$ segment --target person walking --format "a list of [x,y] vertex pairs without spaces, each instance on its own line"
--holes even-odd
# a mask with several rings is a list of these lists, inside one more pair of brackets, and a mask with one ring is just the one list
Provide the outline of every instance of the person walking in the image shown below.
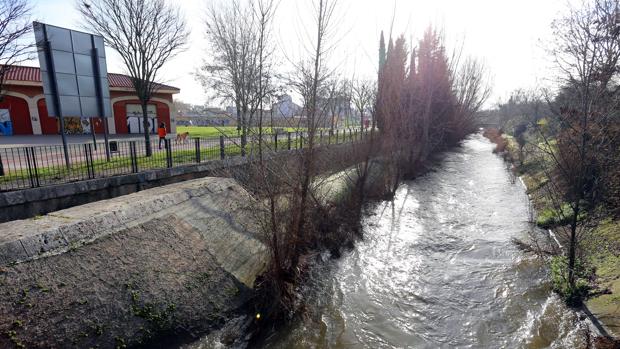
[[159,149],[163,148],[162,147],[162,143],[163,141],[165,145],[165,141],[167,133],[166,127],[164,122],[160,123],[158,130],[159,142]]

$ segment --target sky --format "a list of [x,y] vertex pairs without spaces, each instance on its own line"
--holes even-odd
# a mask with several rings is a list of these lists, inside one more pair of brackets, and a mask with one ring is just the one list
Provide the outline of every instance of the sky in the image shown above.
[[[464,54],[478,58],[484,62],[489,72],[492,94],[486,105],[491,106],[501,100],[505,100],[514,89],[529,88],[545,83],[549,76],[551,64],[547,52],[551,38],[550,23],[566,8],[566,0],[339,0],[335,19],[328,64],[347,78],[375,78],[378,61],[378,44],[381,31],[385,32],[386,37],[403,35],[414,46],[426,27],[433,25],[443,29],[449,49],[462,48]],[[209,3],[228,0],[171,0],[171,5],[180,6],[191,32],[188,47],[164,66],[160,81],[181,88],[181,93],[174,98],[193,104],[219,104],[209,99],[202,87],[195,79],[195,74],[208,53],[209,45],[205,36],[205,11]],[[278,53],[278,65],[285,73],[291,66],[291,62],[305,56],[304,44],[307,33],[312,29],[310,17],[312,0],[279,0],[273,31],[274,40]],[[80,15],[75,8],[75,0],[31,0],[33,8],[33,20],[73,29],[82,29]],[[106,49],[108,72],[125,73],[121,59],[110,49]],[[34,60],[28,64],[38,66],[38,61]]]

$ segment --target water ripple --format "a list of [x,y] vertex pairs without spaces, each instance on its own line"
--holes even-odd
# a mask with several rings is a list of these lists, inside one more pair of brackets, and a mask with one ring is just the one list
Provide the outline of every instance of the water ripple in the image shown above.
[[313,310],[321,314],[319,324],[295,324],[265,345],[270,348],[552,348],[578,347],[582,344],[572,322],[574,317],[550,291],[546,269],[537,260],[523,257],[510,242],[513,237],[520,237],[531,228],[527,220],[528,199],[522,186],[512,183],[501,159],[491,153],[492,145],[477,134],[465,141],[462,147],[448,154],[426,175],[400,187],[394,200],[377,204],[363,222],[365,238],[354,250],[322,271],[323,280],[316,285],[318,298],[327,300]]

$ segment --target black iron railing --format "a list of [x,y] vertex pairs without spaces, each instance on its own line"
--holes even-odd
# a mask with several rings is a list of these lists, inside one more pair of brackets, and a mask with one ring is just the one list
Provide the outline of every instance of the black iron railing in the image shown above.
[[[151,170],[168,168],[251,154],[257,151],[260,136],[252,134],[244,143],[240,137],[223,136],[208,138],[189,138],[183,141],[168,139],[160,145],[157,139],[152,141],[153,154],[148,158],[145,153],[145,141],[135,140],[118,140],[110,141],[110,160],[107,161],[105,147],[101,144],[95,148],[92,143],[78,144],[69,144],[67,149],[70,166],[66,164],[62,145],[55,145],[0,148],[0,191],[12,191],[128,174]],[[283,133],[262,134],[263,151],[276,152],[303,148],[307,146],[308,136],[307,132],[287,132]],[[315,144],[326,145],[360,141],[370,132],[357,129],[340,129],[333,132],[322,130],[315,133]],[[245,153],[240,146],[245,143]]]

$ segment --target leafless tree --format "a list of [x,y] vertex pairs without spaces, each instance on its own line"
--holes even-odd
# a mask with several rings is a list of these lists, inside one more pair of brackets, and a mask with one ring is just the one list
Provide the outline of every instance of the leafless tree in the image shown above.
[[360,115],[360,123],[363,130],[365,127],[365,112],[370,108],[373,103],[374,99],[374,94],[375,86],[374,82],[366,80],[356,80],[353,85],[352,92],[352,101],[355,107]]
[[488,73],[485,65],[477,59],[468,56],[462,64],[456,64],[453,77],[457,98],[458,111],[462,116],[459,120],[462,122],[461,127],[468,125],[474,125],[475,114],[480,110],[490,95],[491,91],[489,83]]
[[271,26],[274,14],[275,14],[276,6],[273,0],[259,0],[254,9],[255,16],[258,18],[258,83],[258,96],[259,102],[258,109],[259,113],[258,132],[259,141],[258,142],[258,149],[260,161],[263,162],[263,142],[264,102],[269,103],[276,90],[272,87],[272,72],[271,59],[273,55],[273,48],[271,45]]
[[[210,55],[198,73],[198,78],[206,89],[222,100],[234,103],[236,110],[237,126],[241,136],[241,150],[245,155],[247,138],[258,112],[261,125],[263,117],[263,104],[273,92],[273,49],[271,26],[276,5],[273,0],[261,0],[254,2],[247,0],[234,0],[223,3],[212,2],[208,9],[205,21],[207,38],[210,44]],[[262,128],[258,131],[262,135]]]
[[[583,2],[580,7],[571,7],[566,15],[553,23],[556,45],[552,52],[556,60],[562,88],[552,103],[552,121],[557,124],[558,130],[553,141],[546,129],[539,129],[545,144],[543,149],[547,157],[552,159],[553,167],[547,170],[548,181],[547,189],[559,220],[569,223],[561,229],[566,237],[567,281],[573,291],[576,286],[576,267],[581,241],[587,236],[589,231],[587,219],[583,218],[586,212],[590,213],[602,191],[600,164],[610,160],[599,157],[609,149],[608,144],[613,141],[608,132],[617,121],[618,97],[620,90],[615,82],[618,77],[618,64],[620,56],[620,28],[616,20],[618,6],[616,0],[592,0]],[[566,202],[571,209],[564,209]]]
[[[316,28],[309,32],[313,39],[305,59],[295,66],[295,70],[288,79],[291,88],[302,98],[302,117],[291,118],[296,127],[301,128],[300,137],[293,140],[298,146],[303,142],[303,148],[284,155],[280,155],[265,151],[250,170],[244,173],[237,173],[252,193],[260,199],[252,211],[256,213],[272,257],[268,274],[259,286],[269,290],[269,295],[264,307],[269,308],[276,304],[287,313],[292,312],[298,303],[293,286],[297,281],[300,272],[301,256],[308,252],[309,247],[322,238],[317,232],[322,220],[313,218],[318,214],[325,214],[327,209],[319,198],[324,179],[317,175],[322,172],[326,163],[322,158],[333,154],[328,149],[319,155],[317,131],[324,123],[328,115],[328,95],[327,80],[331,76],[324,62],[329,28],[331,27],[335,3],[331,0],[317,0],[314,8],[315,12]],[[262,144],[266,150],[273,145],[269,141]]]
[[294,217],[292,221],[291,232],[302,240],[307,217],[307,209],[311,193],[311,184],[316,168],[316,153],[315,142],[318,129],[324,124],[324,120],[327,114],[325,105],[320,102],[321,92],[325,89],[324,85],[332,74],[326,63],[326,57],[330,47],[329,38],[334,35],[334,30],[337,0],[318,0],[313,3],[316,12],[313,17],[316,19],[315,38],[309,49],[310,57],[306,60],[297,65],[297,75],[299,79],[293,83],[302,97],[305,114],[305,127],[307,131],[308,145],[301,157],[299,178],[300,179],[294,204]]
[[158,81],[160,71],[165,64],[185,47],[189,34],[185,21],[178,8],[164,0],[88,0],[78,2],[77,7],[83,18],[85,27],[104,37],[106,44],[118,52],[123,60],[128,74],[131,78],[137,97],[141,102],[146,150],[146,155],[150,157],[152,153],[147,110],[147,105],[160,85]]
[[29,58],[30,51],[33,45],[23,41],[24,36],[30,33],[32,29],[30,21],[30,8],[26,0],[2,0],[0,3],[0,98],[4,91],[3,87],[7,72],[12,68],[11,66],[19,63]]
[[329,121],[330,133],[334,133],[335,129],[340,126],[341,107],[341,103],[339,103],[339,99],[341,94],[342,86],[345,84],[337,77],[333,77],[325,84],[325,88],[324,93],[321,94],[321,102],[326,104],[327,108],[329,112]]

